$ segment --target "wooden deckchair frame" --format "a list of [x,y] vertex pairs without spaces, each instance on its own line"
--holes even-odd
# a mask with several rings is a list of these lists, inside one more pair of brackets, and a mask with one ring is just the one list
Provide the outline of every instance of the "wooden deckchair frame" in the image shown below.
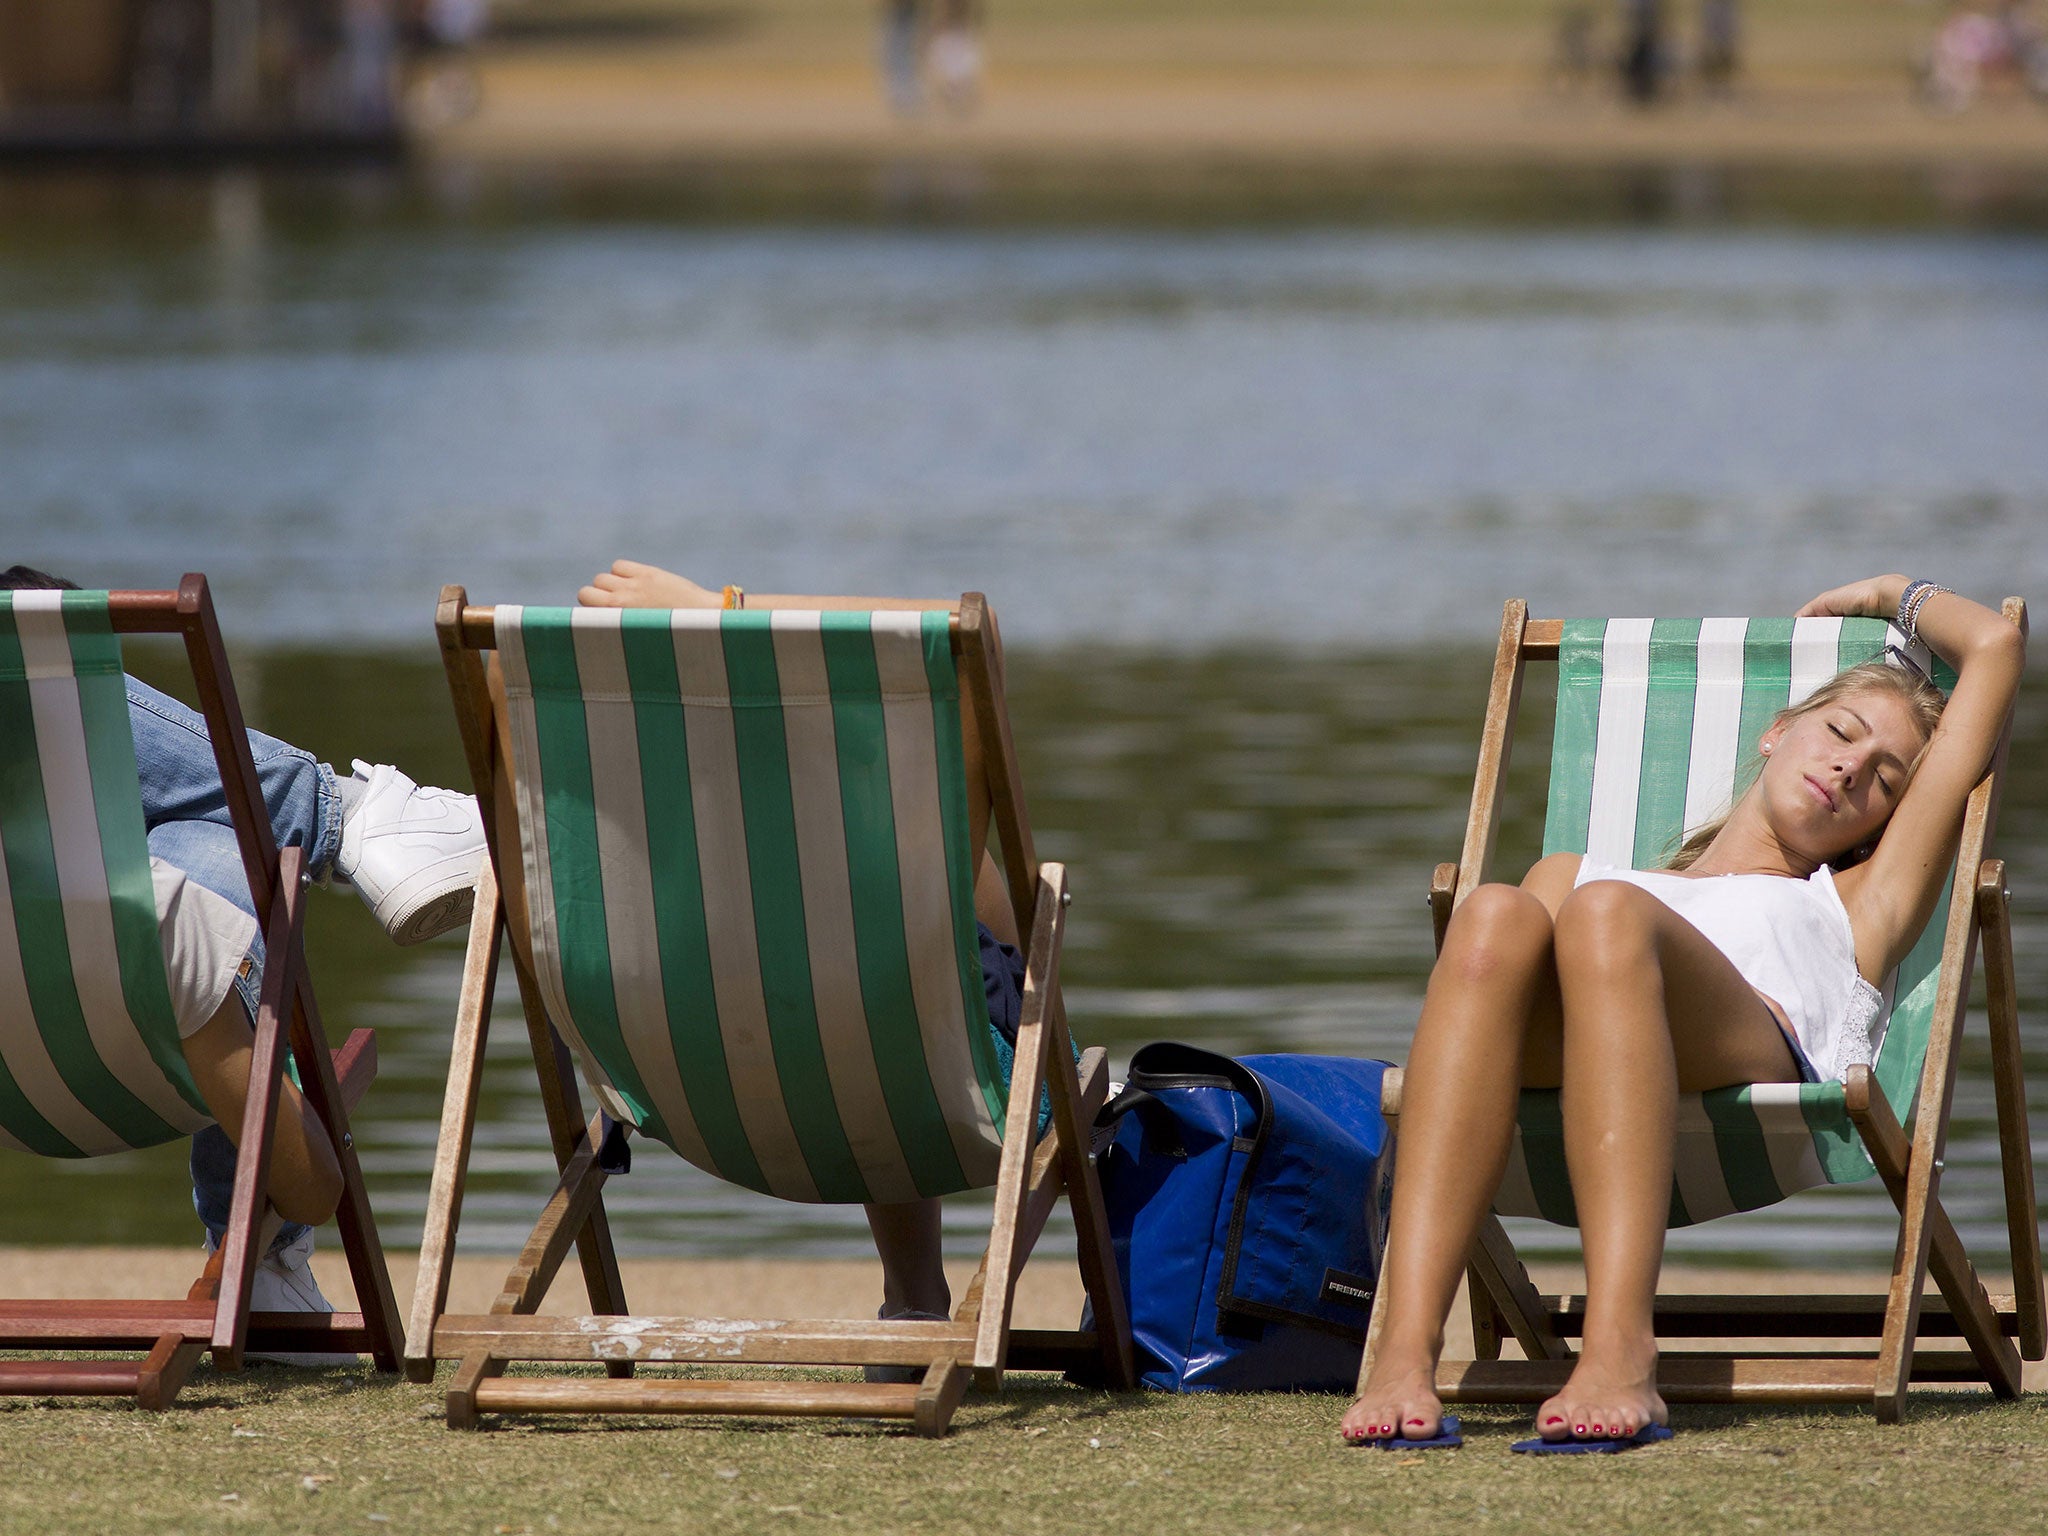
[[[482,653],[496,650],[493,608],[470,606],[462,586],[443,587],[436,622],[458,719],[493,853],[477,889],[405,1365],[411,1380],[431,1381],[437,1359],[460,1362],[446,1393],[449,1426],[472,1429],[483,1412],[746,1414],[910,1419],[919,1435],[943,1435],[970,1382],[997,1391],[1005,1369],[1077,1369],[1121,1389],[1136,1386],[1132,1346],[1099,1185],[1089,1155],[1088,1129],[1108,1090],[1105,1052],[1090,1049],[1075,1066],[1058,980],[1067,891],[1064,867],[1036,859],[1009,723],[995,620],[980,593],[919,606],[952,613],[951,642],[982,754],[1011,902],[1025,943],[1026,973],[989,1246],[950,1322],[741,1320],[626,1316],[627,1304],[603,1203],[597,1117],[585,1124],[571,1053],[549,1018],[500,882],[522,879],[513,819],[509,726]],[[513,966],[561,1178],[488,1314],[460,1315],[445,1311],[501,939],[511,927]],[[1097,1320],[1094,1330],[1020,1330],[1011,1325],[1016,1281],[1063,1190],[1075,1215],[1080,1271]],[[728,1365],[905,1366],[924,1368],[922,1382],[904,1385],[783,1380],[631,1379],[635,1360]],[[535,1316],[574,1244],[594,1317]],[[604,1363],[609,1379],[503,1377],[510,1361]],[[1047,1136],[1035,1137],[1040,1090],[1048,1086],[1053,1120]]]
[[[2048,1350],[2047,1324],[2004,864],[1985,855],[1996,816],[2010,734],[2009,720],[1988,770],[1967,801],[1931,1026],[1910,1132],[1903,1127],[1870,1068],[1854,1067],[1845,1082],[1848,1112],[1901,1217],[1890,1283],[1884,1295],[1658,1296],[1654,1313],[1660,1339],[1771,1338],[1867,1341],[1861,1348],[1812,1353],[1664,1352],[1659,1361],[1659,1391],[1675,1402],[1869,1402],[1880,1422],[1900,1421],[1912,1382],[1982,1382],[2007,1399],[2021,1392],[2021,1359],[2040,1360]],[[1441,1363],[1437,1390],[1451,1402],[1539,1402],[1563,1387],[1584,1317],[1584,1297],[1538,1294],[1497,1216],[1487,1215],[1470,1256],[1468,1272],[1476,1359]],[[1988,1294],[1938,1196],[1971,973],[1980,934],[1983,942],[1992,1064],[2014,1290],[2011,1294]],[[1455,907],[1489,877],[1525,669],[1531,661],[1557,661],[1564,625],[1529,619],[1525,602],[1511,599],[1505,607],[1461,859],[1435,866],[1429,896],[1438,950]],[[1390,1127],[1398,1122],[1402,1074],[1388,1072],[1382,1102]],[[2028,625],[2024,603],[2008,597],[2001,613],[2024,633]],[[1374,1358],[1381,1318],[1375,1313],[1361,1370],[1361,1389]],[[1964,1350],[1921,1348],[1927,1338],[1963,1338]],[[1499,1359],[1507,1337],[1515,1338],[1526,1360]],[[1923,1297],[1931,1277],[1940,1299]]]
[[[237,834],[244,870],[258,912],[265,914],[266,961],[227,1233],[183,1300],[0,1300],[0,1350],[147,1351],[141,1362],[41,1359],[0,1361],[0,1395],[131,1396],[143,1409],[167,1408],[208,1349],[218,1370],[238,1370],[246,1353],[369,1353],[380,1371],[398,1371],[403,1347],[402,1326],[347,1118],[376,1073],[374,1032],[355,1030],[339,1050],[328,1050],[302,948],[305,895],[302,849],[277,849],[205,577],[187,573],[176,591],[113,591],[108,598],[115,633],[174,635],[184,643]],[[250,1313],[251,1284],[262,1250],[271,1149],[288,1044],[299,1066],[303,1094],[332,1140],[345,1185],[336,1217],[362,1310],[351,1313]]]

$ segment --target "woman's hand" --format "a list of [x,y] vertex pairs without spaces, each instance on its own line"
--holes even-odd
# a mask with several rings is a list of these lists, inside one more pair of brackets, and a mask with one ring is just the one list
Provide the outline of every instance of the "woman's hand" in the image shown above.
[[615,562],[609,571],[597,573],[590,584],[579,589],[578,599],[583,607],[723,608],[723,591],[709,590],[677,574],[639,562],[622,559]]
[[1862,617],[1893,618],[1908,579],[1900,575],[1891,574],[1868,578],[1828,590],[1811,599],[1797,611],[1796,617]]

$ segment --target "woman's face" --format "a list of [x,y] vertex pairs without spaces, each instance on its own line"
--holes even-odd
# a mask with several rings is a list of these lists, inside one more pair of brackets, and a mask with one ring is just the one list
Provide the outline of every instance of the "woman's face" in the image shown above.
[[1909,769],[1924,743],[1908,703],[1891,692],[1873,689],[1854,693],[1767,731],[1761,743],[1767,759],[1759,783],[1765,811],[1775,832],[1787,845],[1819,861],[1836,858],[1870,840],[1882,829],[1906,789]]

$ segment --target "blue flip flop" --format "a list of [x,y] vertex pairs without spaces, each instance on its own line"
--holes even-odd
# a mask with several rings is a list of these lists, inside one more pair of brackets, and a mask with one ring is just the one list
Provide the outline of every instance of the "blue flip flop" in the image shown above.
[[1586,1438],[1547,1440],[1540,1437],[1514,1442],[1511,1447],[1512,1452],[1533,1455],[1613,1454],[1672,1439],[1674,1431],[1666,1425],[1648,1424],[1630,1437]]
[[1411,1450],[1460,1447],[1463,1443],[1458,1418],[1446,1415],[1441,1418],[1438,1432],[1434,1437],[1416,1439],[1398,1435],[1354,1442],[1357,1446],[1389,1450]]

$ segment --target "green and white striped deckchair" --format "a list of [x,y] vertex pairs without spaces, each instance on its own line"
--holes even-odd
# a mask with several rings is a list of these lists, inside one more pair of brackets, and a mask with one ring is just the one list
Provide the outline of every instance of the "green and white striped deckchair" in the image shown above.
[[165,971],[121,660],[104,592],[0,592],[0,930],[0,1147],[51,1157],[82,1158],[146,1147],[189,1134],[212,1122],[184,1061]]
[[[2006,1335],[2019,1333],[2031,1359],[2044,1350],[2039,1247],[2035,1232],[2002,867],[1984,858],[2004,748],[1970,802],[1954,886],[1885,988],[1889,1012],[1873,1068],[1852,1070],[1847,1083],[1746,1085],[1681,1097],[1671,1222],[1674,1226],[1761,1207],[1806,1188],[1883,1176],[1902,1209],[1901,1249],[1891,1291],[1884,1299],[1773,1297],[1763,1318],[1754,1299],[1660,1298],[1659,1330],[1666,1337],[1883,1337],[1880,1349],[1790,1361],[1729,1356],[1664,1357],[1665,1395],[1690,1400],[1846,1398],[1873,1401],[1884,1418],[1897,1416],[1909,1378],[1961,1376],[2017,1392],[2019,1361]],[[1439,867],[1432,892],[1440,942],[1454,903],[1487,878],[1514,715],[1528,661],[1557,660],[1557,694],[1543,851],[1575,851],[1635,869],[1662,867],[1688,830],[1724,813],[1757,770],[1756,743],[1777,713],[1847,667],[1904,647],[1904,637],[1878,619],[1764,619],[1529,621],[1521,603],[1508,604],[1463,860]],[[1992,978],[1994,1058],[2002,1075],[2000,1107],[2017,1297],[1988,1298],[1935,1198],[1969,971],[1980,927]],[[1480,1354],[1496,1356],[1504,1329],[1539,1366],[1485,1360],[1445,1370],[1452,1391],[1539,1398],[1554,1390],[1580,1317],[1576,1300],[1536,1297],[1499,1222],[1489,1220],[1473,1258],[1473,1295]],[[1496,1211],[1575,1225],[1557,1091],[1525,1090]],[[1911,1347],[1922,1333],[1962,1334],[1972,1352],[1940,1355]],[[1916,646],[1912,660],[1946,689],[1955,674]],[[1945,1301],[1919,1302],[1930,1267]],[[2024,608],[2010,599],[2006,615],[2024,626]]]
[[[1016,774],[979,600],[907,610],[675,611],[498,607],[443,616],[443,635],[480,785],[512,813],[495,834],[498,882],[516,892],[514,937],[531,1013],[548,1024],[613,1115],[718,1177],[789,1201],[894,1203],[997,1185],[998,1244],[1007,1213],[1023,1213],[1040,1084],[1050,1073],[1062,1113],[1085,1108],[1101,1085],[1100,1052],[1074,1078],[1055,993],[1063,870],[1035,864],[1013,786]],[[848,1412],[895,1412],[942,1431],[960,1370],[1003,1366],[1009,1286],[989,1282],[950,1325],[857,1324],[835,1344],[758,1334],[760,1359],[926,1366],[925,1387],[848,1387]],[[962,712],[973,712],[1003,771],[986,775],[991,812],[1014,870],[1020,930],[1034,932],[1031,1036],[1019,1036],[1015,1106],[986,1016],[974,903],[976,865]],[[488,1332],[479,1319],[448,1318],[423,1284],[413,1343],[422,1370]],[[1078,1121],[1049,1137],[1041,1160],[1068,1182],[1088,1249],[1095,1198]],[[471,1422],[475,1411],[538,1405],[524,1381],[478,1377],[451,1395],[451,1423]],[[581,1134],[574,1082],[561,1073],[549,1091],[568,1170]],[[688,1320],[658,1320],[652,1337],[684,1359],[715,1335]],[[746,1411],[799,1411],[821,1388],[746,1397]],[[467,1135],[443,1119],[449,1191],[457,1189]],[[476,648],[494,651],[502,674],[501,703],[482,688]],[[450,1082],[451,1106],[465,1090],[464,1015]],[[520,1358],[517,1339],[489,1344],[491,1359]],[[1017,1257],[986,1272],[1015,1275]]]
[[[1725,813],[1758,768],[1756,743],[1776,715],[1845,668],[1884,656],[1887,645],[1905,648],[1904,636],[1879,619],[1567,620],[1562,629],[1544,852],[1578,852],[1627,868],[1652,869],[1665,865],[1687,831]],[[1673,1227],[1767,1206],[1803,1188],[1865,1180],[1877,1171],[1847,1112],[1844,1084],[1756,1084],[1685,1097],[1682,1102],[1671,1213]],[[1933,1019],[1949,896],[1945,893],[1919,942],[1883,988],[1891,1006],[1873,1069],[1888,1102],[1910,1115]],[[1500,1213],[1576,1225],[1565,1161],[1557,1091],[1525,1091],[1507,1174],[1495,1206]],[[1954,672],[1918,647],[1914,661],[1946,690]]]
[[[224,722],[237,719],[203,580],[190,576],[179,593],[0,592],[0,1147],[17,1154],[76,1159],[128,1151],[190,1135],[212,1121],[184,1059],[166,971],[117,630],[184,633],[209,700],[215,738],[240,742],[239,765],[223,761],[224,776],[246,773],[245,804],[261,805],[239,724],[223,737]],[[262,1159],[244,1159],[250,1171],[239,1183],[231,1234],[188,1299],[171,1303],[0,1300],[0,1349],[149,1347],[141,1364],[41,1360],[0,1362],[0,1393],[132,1394],[145,1407],[167,1407],[200,1354],[210,1347],[223,1364],[235,1364],[245,1343],[290,1350],[367,1347],[372,1331],[358,1314],[290,1332],[248,1324],[248,1290],[262,1208]],[[266,996],[274,1050],[251,1071],[267,1071],[267,1089],[251,1084],[250,1117],[275,1095],[285,1025],[277,1010],[302,970],[294,934],[275,928]],[[272,872],[280,867],[266,818],[247,847]],[[366,1031],[344,1060],[362,1063],[351,1082],[365,1082],[375,1063]],[[299,885],[270,874],[258,889],[288,887],[294,921]],[[267,1118],[242,1126],[244,1145],[261,1139]],[[381,1337],[385,1368],[396,1367],[396,1337]],[[345,1113],[325,1122],[346,1137]]]

